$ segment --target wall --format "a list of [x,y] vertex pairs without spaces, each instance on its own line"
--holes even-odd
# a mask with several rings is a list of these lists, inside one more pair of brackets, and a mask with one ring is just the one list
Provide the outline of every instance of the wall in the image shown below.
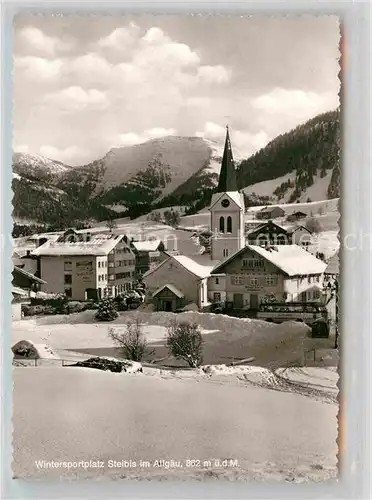
[[296,244],[302,246],[302,245],[306,246],[306,243],[310,245],[311,239],[311,234],[304,228],[300,227],[293,233],[292,238],[293,244]]
[[172,284],[185,295],[185,303],[196,303],[199,307],[199,278],[191,274],[176,261],[170,258],[143,279],[151,294],[159,288],[167,284]]
[[323,275],[312,275],[308,276],[303,276],[290,278],[286,278],[284,282],[284,291],[288,293],[288,301],[301,301],[300,293],[307,292],[307,300],[309,301],[319,300],[320,297],[316,299],[316,295],[315,291],[318,286],[323,286]]
[[214,294],[216,293],[220,293],[221,297],[221,301],[225,301],[226,299],[226,280],[229,278],[225,276],[212,276],[208,278],[208,297],[210,302],[214,302]]
[[[48,283],[46,285],[42,285],[41,289],[46,292],[53,293],[64,293],[66,288],[72,288],[72,294],[71,298],[75,300],[85,300],[85,290],[88,288],[96,288],[96,257],[92,256],[41,256],[41,278]],[[72,285],[65,284],[64,274],[72,274]],[[65,267],[65,262],[71,262],[71,267]]]
[[17,321],[22,319],[21,308],[21,303],[12,303],[12,319],[13,321]]

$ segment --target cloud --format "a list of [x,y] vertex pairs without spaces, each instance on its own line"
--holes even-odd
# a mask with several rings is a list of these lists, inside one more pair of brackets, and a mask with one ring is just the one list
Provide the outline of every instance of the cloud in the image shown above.
[[84,160],[86,158],[87,152],[75,146],[71,146],[64,148],[60,148],[49,145],[42,145],[39,150],[39,154],[48,158],[66,163],[67,164],[78,164],[80,159]]
[[327,108],[331,109],[338,107],[338,96],[334,93],[322,93],[308,92],[301,90],[291,90],[280,88],[275,88],[268,93],[259,96],[252,100],[252,107],[269,114],[275,114],[280,115],[287,114],[300,119],[306,119],[316,115],[318,113]]
[[71,86],[60,91],[48,94],[44,97],[44,102],[50,105],[53,105],[61,111],[70,112],[74,112],[89,109],[90,111],[103,110],[109,106],[109,102],[105,93],[95,89],[90,89],[86,90],[77,86]]
[[69,51],[75,46],[75,42],[72,38],[62,39],[55,37],[50,37],[37,28],[32,26],[26,26],[18,32],[18,40],[21,44],[23,50],[34,55],[39,55],[54,56],[59,53],[64,53]]
[[117,28],[115,29],[108,35],[99,39],[97,44],[100,48],[107,49],[111,49],[123,51],[128,49],[134,42],[138,36],[140,32],[140,28],[134,22],[130,22],[128,26]]
[[[269,139],[267,135],[264,131],[260,131],[254,134],[244,130],[236,130],[230,128],[230,137],[232,145],[233,153],[235,159],[238,160],[249,156],[266,145]],[[226,135],[226,128],[218,124],[211,122],[206,122],[202,131],[197,131],[195,135],[215,142],[217,146],[217,151],[222,154],[224,142]]]
[[63,63],[61,59],[53,59],[51,60],[34,56],[26,56],[22,57],[15,57],[14,62],[14,66],[16,73],[16,84],[21,83],[19,79],[24,79],[35,82],[45,81],[49,82],[58,80],[60,78],[63,67]]
[[131,146],[143,143],[151,139],[161,138],[162,137],[174,135],[176,134],[176,130],[172,128],[167,129],[160,127],[150,129],[146,130],[139,134],[133,133],[120,134],[116,137],[116,141],[113,147],[127,146]]
[[321,112],[334,108],[338,105],[338,48],[339,22],[330,16],[286,19],[270,18],[219,18],[211,16],[136,16],[131,23],[128,17],[73,16],[69,17],[21,16],[15,20],[14,83],[14,141],[37,155],[41,147],[53,148],[51,155],[68,163],[89,162],[106,154],[109,147],[124,144],[137,144],[160,135],[174,134],[192,136],[197,131],[203,137],[216,140],[219,148],[223,147],[226,123],[231,124],[231,137],[235,157],[247,156],[274,138]]
[[202,66],[198,69],[197,76],[200,80],[210,84],[216,83],[221,84],[229,82],[231,75],[231,70],[221,65],[214,66]]
[[21,144],[19,145],[15,144],[13,148],[14,151],[18,153],[28,153],[29,151],[29,146],[27,145]]

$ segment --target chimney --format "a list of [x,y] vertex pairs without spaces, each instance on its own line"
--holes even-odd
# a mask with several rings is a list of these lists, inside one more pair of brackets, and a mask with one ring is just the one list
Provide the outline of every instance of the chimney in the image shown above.
[[31,253],[31,251],[29,250],[26,251],[26,256],[29,257],[30,257]]
[[87,233],[86,234],[86,240],[87,242],[91,241],[91,233],[89,232]]

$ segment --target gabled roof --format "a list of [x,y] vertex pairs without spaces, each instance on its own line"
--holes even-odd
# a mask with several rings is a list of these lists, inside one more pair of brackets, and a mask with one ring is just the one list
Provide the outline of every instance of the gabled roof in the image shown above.
[[137,251],[149,251],[149,252],[157,250],[161,242],[160,238],[155,240],[139,241],[133,241],[132,244]]
[[239,208],[243,210],[244,208],[244,195],[238,191],[228,191],[226,192],[216,193],[212,195],[211,203],[209,209],[210,211],[218,201],[223,197],[224,197],[228,196]]
[[322,274],[325,270],[326,264],[322,261],[302,248],[298,245],[280,245],[273,247],[269,250],[264,247],[253,245],[248,245],[237,252],[213,269],[213,274],[220,272],[227,264],[240,255],[247,249],[252,251],[275,266],[288,276],[297,276],[313,274]]
[[167,288],[179,298],[183,298],[184,296],[184,294],[173,285],[171,284],[167,284],[159,288],[153,293],[153,297],[155,297],[157,295],[166,288]]
[[171,255],[157,266],[151,269],[144,274],[142,278],[146,278],[149,275],[155,272],[161,267],[171,260],[175,261],[192,274],[201,279],[205,278],[209,276],[214,266],[212,265],[209,266],[200,264],[196,262],[192,259],[183,255]]
[[272,206],[267,206],[258,211],[260,212],[258,213],[263,213],[267,212],[269,213],[276,209],[280,209],[283,213],[284,211],[281,207],[274,205]]
[[305,230],[309,233],[311,234],[311,231],[304,226],[302,225],[298,225],[294,224],[288,225],[279,224],[273,221],[268,221],[263,223],[262,223],[258,226],[249,230],[246,234],[248,236],[264,230],[266,229],[268,225],[275,226],[283,230],[288,234],[292,234],[300,228]]
[[13,269],[13,276],[15,272],[26,277],[30,279],[30,280],[40,284],[46,284],[47,282],[42,279],[37,277],[31,273],[28,272],[23,269],[18,267],[19,266],[14,266]]
[[329,261],[325,270],[325,273],[328,274],[334,275],[339,274],[339,252],[338,252],[332,256]]
[[77,242],[54,242],[48,241],[33,251],[31,255],[46,256],[102,256],[106,255],[116,247],[116,245],[124,239],[125,235],[101,234],[98,236],[94,236],[89,241]]

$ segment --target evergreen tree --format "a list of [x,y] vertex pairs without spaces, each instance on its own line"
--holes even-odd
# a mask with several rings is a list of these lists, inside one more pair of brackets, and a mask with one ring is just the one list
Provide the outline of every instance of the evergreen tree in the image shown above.
[[100,321],[112,321],[118,317],[118,314],[115,303],[112,298],[104,298],[99,302],[98,307],[98,309],[95,318]]

